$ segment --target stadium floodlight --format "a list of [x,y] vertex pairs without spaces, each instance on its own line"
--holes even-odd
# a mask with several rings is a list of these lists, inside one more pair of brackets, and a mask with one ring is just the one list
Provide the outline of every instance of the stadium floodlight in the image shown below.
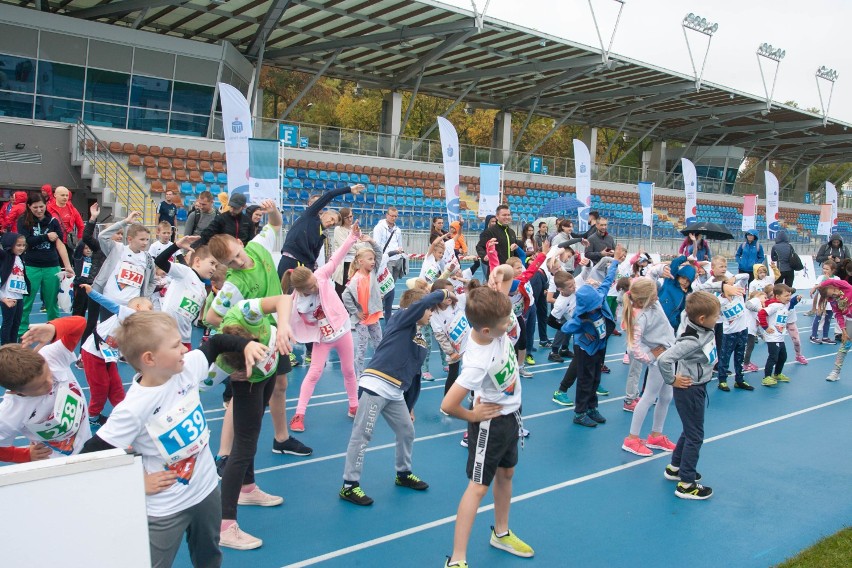
[[614,0],[620,5],[610,39],[608,47],[604,47],[604,44],[596,16],[592,0],[588,0],[589,5],[601,48],[602,61],[605,67],[606,68],[610,68],[609,63],[609,55],[612,49],[615,36],[626,0]]
[[[695,78],[696,91],[700,91],[701,84],[712,38],[719,28],[719,24],[710,22],[705,18],[690,12],[684,18],[682,22],[682,27]],[[701,68],[697,69],[695,60],[692,51],[687,30],[691,30],[707,36],[707,44]]]
[[[819,95],[823,118],[823,124],[826,125],[828,121],[828,114],[833,93],[834,86],[839,76],[838,72],[834,69],[829,68],[823,65],[816,70],[815,77]],[[830,85],[827,102],[824,101],[820,79],[829,83]]]
[[[771,111],[771,103],[776,83],[781,60],[786,56],[786,50],[779,47],[775,47],[768,43],[761,43],[756,52],[760,72],[766,97],[767,111]],[[775,63],[775,69],[771,88],[767,88],[767,80],[764,72],[762,59],[766,59]]]

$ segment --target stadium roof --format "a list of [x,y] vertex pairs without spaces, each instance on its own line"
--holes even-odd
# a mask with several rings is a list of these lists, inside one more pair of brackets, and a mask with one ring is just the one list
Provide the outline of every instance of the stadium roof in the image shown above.
[[485,16],[478,29],[473,12],[426,0],[0,0],[4,3],[204,42],[229,41],[251,61],[263,56],[263,64],[360,82],[363,86],[412,91],[461,100],[478,108],[494,108],[553,117],[557,125],[563,122],[624,129],[635,137],[647,136],[702,145],[734,145],[744,147],[748,155],[795,161],[802,165],[820,162],[852,161],[852,126],[806,111],[773,102],[768,110],[765,99],[705,81],[697,93],[694,78],[614,54],[605,63],[601,50]]

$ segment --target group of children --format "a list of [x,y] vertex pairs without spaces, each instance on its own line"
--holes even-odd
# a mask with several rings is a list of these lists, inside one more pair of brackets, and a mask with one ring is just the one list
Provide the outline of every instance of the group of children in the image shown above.
[[[225,234],[194,250],[196,237],[185,237],[171,244],[164,228],[157,231],[159,246],[148,248],[149,232],[131,216],[101,232],[97,242],[105,259],[92,283],[78,287],[109,314],[85,339],[86,319],[74,316],[31,327],[21,341],[0,347],[0,385],[8,390],[0,406],[0,444],[9,444],[20,433],[32,442],[26,449],[1,448],[0,459],[22,461],[127,446],[143,456],[152,565],[170,566],[185,534],[195,566],[219,566],[222,546],[246,550],[263,544],[237,525],[237,505],[276,506],[283,498],[263,492],[254,481],[254,460],[265,407],[269,407],[275,433],[273,452],[308,456],[312,450],[288,434],[306,430],[306,408],[332,349],[339,355],[352,425],[339,498],[363,507],[374,503],[360,485],[364,460],[380,414],[396,434],[395,484],[419,492],[429,486],[412,471],[414,412],[433,335],[448,365],[441,412],[469,422],[465,439],[469,483],[459,503],[452,552],[444,566],[467,566],[467,546],[478,507],[493,483],[495,519],[489,544],[517,556],[532,557],[535,551],[510,530],[509,513],[519,441],[526,434],[521,417],[522,378],[531,376],[525,366],[529,317],[543,298],[553,306],[547,319],[562,346],[574,338],[573,358],[553,401],[574,408],[573,423],[592,428],[607,421],[597,408],[607,344],[619,325],[607,299],[613,287],[621,288],[629,369],[625,409],[634,413],[623,449],[644,457],[659,449],[673,454],[663,476],[677,482],[675,494],[684,499],[705,499],[713,495],[696,470],[701,445],[708,384],[717,366],[720,390],[728,390],[727,371],[732,354],[735,389],[754,390],[744,379],[756,336],[763,337],[769,350],[763,386],[784,382],[785,343],[797,299],[787,285],[769,285],[766,268],[755,267],[754,277],[728,274],[725,260],[717,256],[709,267],[682,255],[666,265],[652,265],[648,254],[633,255],[631,276],[617,277],[627,252],[622,246],[593,266],[566,242],[551,250],[548,243],[529,262],[514,257],[500,265],[492,241],[487,246],[491,275],[483,286],[461,270],[455,255],[446,255],[440,238],[430,245],[430,259],[400,301],[400,309],[381,327],[383,297],[393,286],[384,252],[354,224],[344,244],[316,272],[302,265],[287,271],[279,282],[270,251],[281,247],[281,218],[270,201],[263,204],[270,221],[247,246]],[[836,380],[851,345],[844,318],[851,314],[852,286],[828,273],[818,286],[813,341],[821,315],[831,309],[841,329],[843,342],[828,380]],[[198,391],[215,387],[228,377],[230,394],[217,464],[209,448],[210,433]],[[295,415],[287,422],[285,398],[291,353],[295,343],[313,343],[312,361],[302,385]],[[18,285],[13,284],[17,240],[0,261],[0,302]],[[668,407],[673,399],[684,429],[675,444],[663,433]],[[341,296],[335,290],[333,273],[354,246],[350,278]],[[90,389],[89,402],[71,372],[82,339],[81,360]],[[201,321],[215,330],[199,349],[191,350],[192,327]],[[137,371],[126,394],[116,368],[122,358]],[[640,437],[645,418],[656,403],[648,438]],[[169,280],[155,292],[158,269]],[[576,381],[576,402],[571,402],[566,390]],[[103,411],[107,399],[114,408],[108,417]],[[367,365],[365,356],[370,344],[375,352]],[[126,230],[127,244],[113,238]]]

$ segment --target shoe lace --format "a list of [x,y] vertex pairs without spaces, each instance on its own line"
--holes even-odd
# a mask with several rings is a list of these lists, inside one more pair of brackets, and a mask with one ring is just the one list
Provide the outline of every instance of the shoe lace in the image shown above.
[[351,493],[355,495],[360,498],[362,498],[366,496],[364,491],[363,490],[360,486],[355,486],[350,489]]
[[410,473],[404,478],[411,482],[419,482],[421,481],[419,477],[412,473]]

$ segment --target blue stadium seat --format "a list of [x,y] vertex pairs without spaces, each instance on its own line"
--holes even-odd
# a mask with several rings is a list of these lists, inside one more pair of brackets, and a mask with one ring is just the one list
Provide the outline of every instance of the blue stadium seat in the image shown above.
[[314,184],[313,180],[307,179],[303,179],[302,182],[304,188],[309,189],[314,189]]
[[318,172],[319,174],[319,179],[325,181],[329,180],[329,174],[327,171],[323,170]]
[[177,222],[185,222],[187,219],[188,213],[186,209],[182,207],[177,209],[176,218]]
[[208,186],[206,184],[202,183],[198,183],[195,185],[194,192],[196,194],[198,194],[206,190],[208,190]]
[[360,181],[362,184],[366,184],[370,182],[370,177],[366,174],[361,174],[360,177]]
[[299,194],[297,191],[290,189],[287,193],[287,197],[289,201],[294,202],[298,200],[299,198]]
[[228,181],[227,174],[222,172],[221,172],[217,174],[217,180],[219,184],[223,186],[227,186]]
[[390,205],[397,205],[397,201],[396,196],[392,195],[388,195],[387,198],[387,204]]
[[320,180],[316,180],[315,182],[314,180],[314,188],[318,190],[323,190],[327,189],[326,182]]
[[289,179],[285,177],[285,178],[282,179],[282,188],[285,189],[289,188],[291,187],[291,183]]
[[339,175],[339,179],[342,181],[350,182],[350,176],[349,174],[345,172],[341,172]]
[[293,168],[289,168],[288,166],[285,173],[286,177],[291,178],[296,178],[297,176],[296,170]]
[[181,194],[186,195],[190,195],[194,194],[193,185],[189,182],[182,182],[180,188],[180,190]]
[[338,181],[340,178],[337,172],[336,171],[333,171],[329,172],[329,179],[333,181]]
[[216,175],[212,172],[205,172],[204,171],[202,180],[203,179],[204,183],[208,184],[215,183],[216,181]]
[[[222,192],[222,187],[219,185],[214,183],[209,186],[209,190],[212,194],[216,195],[221,192]],[[196,186],[196,191],[198,191],[198,189]]]
[[307,178],[307,173],[305,169],[298,169],[296,173],[298,178],[304,180]]
[[382,205],[386,204],[386,195],[382,194],[380,194],[376,196],[376,203],[380,205]]
[[406,187],[404,191],[405,191],[405,196],[408,197],[414,197],[416,196],[415,189],[412,187]]
[[315,180],[319,179],[319,175],[317,171],[312,169],[308,171],[308,179]]
[[381,184],[379,184],[376,189],[379,194],[387,194],[387,188],[385,185]]
[[310,195],[308,191],[304,190],[302,190],[299,195],[299,199],[306,202],[309,199]]
[[415,205],[415,198],[412,196],[410,196],[405,198],[405,206],[410,207],[414,207]]

